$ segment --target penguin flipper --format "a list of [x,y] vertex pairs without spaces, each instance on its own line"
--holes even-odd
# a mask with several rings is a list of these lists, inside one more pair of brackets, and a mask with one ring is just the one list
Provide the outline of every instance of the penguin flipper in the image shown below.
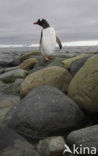
[[42,30],[41,32],[40,42],[40,46],[39,50],[41,50],[42,38],[43,34]]
[[62,45],[60,40],[56,35],[56,41],[59,46],[60,49],[62,49]]

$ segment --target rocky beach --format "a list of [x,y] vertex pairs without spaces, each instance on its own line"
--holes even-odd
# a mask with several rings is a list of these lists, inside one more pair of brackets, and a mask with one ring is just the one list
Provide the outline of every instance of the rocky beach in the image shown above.
[[[19,53],[10,51],[11,52],[3,52],[3,49],[0,53],[0,156],[63,156],[84,155],[88,156],[88,152],[86,149],[84,153],[79,153],[81,146],[90,148],[89,155],[98,155],[98,54],[97,50],[93,50],[89,48],[86,52],[74,48],[74,51],[67,49],[65,53],[64,48],[62,52],[57,51],[52,59],[46,62],[38,50],[20,51]],[[72,152],[64,153],[66,143],[71,150]],[[73,144],[79,147],[77,152],[73,153]],[[96,151],[92,150],[92,147],[95,147]]]

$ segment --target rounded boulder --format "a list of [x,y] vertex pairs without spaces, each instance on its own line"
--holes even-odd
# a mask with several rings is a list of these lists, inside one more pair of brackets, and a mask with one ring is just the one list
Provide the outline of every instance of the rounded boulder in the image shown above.
[[65,95],[59,90],[53,87],[47,86],[40,86],[31,91],[26,97],[22,99],[20,103],[15,107],[15,111],[14,109],[13,112],[8,124],[11,128],[15,129],[18,133],[24,136],[29,140],[34,140],[38,139],[39,140],[44,138],[42,137],[45,137],[58,134],[59,135],[63,134],[62,133],[66,134],[66,130],[67,131],[70,129],[74,128],[78,125],[79,127],[79,123],[84,119],[84,115],[76,103],[71,100],[70,98]]
[[65,69],[61,67],[57,66],[51,66],[53,67],[49,67],[42,69],[41,69],[35,72],[28,75],[25,79],[21,85],[21,97],[23,97],[29,93],[32,89],[42,85],[46,85],[53,86],[59,89],[64,92],[67,92],[68,87],[70,82],[72,78],[69,72]]
[[86,62],[78,72],[72,80],[69,86],[68,93],[71,98],[79,104],[79,106],[87,111],[92,112],[98,112],[98,54],[96,55],[95,55],[88,59]]

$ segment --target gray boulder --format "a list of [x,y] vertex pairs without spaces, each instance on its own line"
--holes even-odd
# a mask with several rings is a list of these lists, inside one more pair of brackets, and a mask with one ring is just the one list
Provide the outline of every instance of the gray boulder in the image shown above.
[[34,140],[38,139],[38,140],[45,137],[53,135],[59,135],[66,134],[67,131],[68,133],[68,130],[74,128],[78,125],[78,127],[80,123],[84,118],[84,116],[82,112],[79,108],[77,104],[72,101],[69,97],[65,96],[62,92],[57,89],[53,87],[47,86],[41,86],[34,89],[24,98],[21,101],[16,107],[16,108],[12,114],[11,118],[8,124],[10,127],[14,129],[19,133],[27,138],[27,139]]
[[8,65],[6,65],[7,67],[11,67],[18,66],[21,62],[21,61],[17,59],[15,60],[14,60],[6,64]]
[[0,80],[4,82],[12,82],[16,80],[18,78],[25,78],[27,74],[28,73],[24,70],[20,69],[15,69],[17,70],[14,70],[4,73],[0,75]]
[[[94,151],[92,147],[94,147],[97,149],[95,150],[96,152],[95,156],[97,154],[98,156],[98,125],[93,125],[95,126],[88,127],[78,130],[72,132],[68,135],[67,140],[68,145],[70,145],[72,147],[74,143],[78,148],[79,146],[79,150],[77,151],[80,151],[80,148],[83,147],[82,150],[84,147],[88,147],[90,150],[90,154],[88,155],[92,155],[91,152],[95,152]],[[83,154],[87,156],[87,152],[86,154]],[[85,151],[88,152],[88,150]]]
[[2,128],[0,128],[0,156],[39,156],[39,154],[35,151],[33,146],[30,144],[22,137],[17,134],[12,130],[6,127]]

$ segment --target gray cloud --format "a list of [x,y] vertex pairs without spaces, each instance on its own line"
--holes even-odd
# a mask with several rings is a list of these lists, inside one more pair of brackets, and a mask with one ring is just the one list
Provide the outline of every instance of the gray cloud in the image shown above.
[[18,0],[20,1],[12,0],[0,0],[0,43],[28,43],[32,43],[39,42],[39,37],[41,29],[40,27],[36,26],[33,25],[33,21],[34,22],[39,18],[46,18],[49,22],[55,29],[57,33],[60,37],[62,41],[66,41],[85,40],[91,40],[98,39],[98,0]]

